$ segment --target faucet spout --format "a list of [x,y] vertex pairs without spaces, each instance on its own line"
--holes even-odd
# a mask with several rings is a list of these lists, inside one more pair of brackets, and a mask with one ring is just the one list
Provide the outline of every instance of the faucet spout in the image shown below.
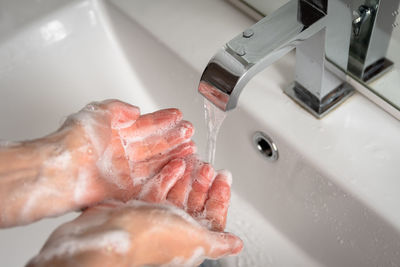
[[[324,28],[325,24],[325,13],[317,8],[311,5],[305,8],[298,8],[302,1],[292,0],[272,14],[263,19],[230,41],[216,53],[214,57],[210,60],[202,75],[198,89],[201,94],[222,110],[227,111],[236,107],[240,93],[252,77],[293,49],[301,42],[309,38]],[[307,12],[306,16],[299,12]],[[306,20],[299,19],[306,17]],[[311,18],[308,14],[312,14]]]
[[240,93],[251,78],[291,50],[296,48],[296,80],[290,87],[283,89],[286,94],[318,118],[320,118],[350,96],[354,90],[346,81],[346,74],[352,22],[349,6],[349,0],[292,0],[270,15],[266,17],[224,45],[209,62],[202,75],[198,89],[202,95],[222,110],[227,111],[236,107]]

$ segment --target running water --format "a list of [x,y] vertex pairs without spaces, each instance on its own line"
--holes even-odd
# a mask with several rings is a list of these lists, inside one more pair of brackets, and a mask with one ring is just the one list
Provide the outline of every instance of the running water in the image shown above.
[[255,208],[253,204],[232,190],[230,208],[228,214],[227,223],[225,231],[230,232],[241,238],[244,243],[243,251],[238,255],[227,257],[217,260],[207,260],[199,267],[239,267],[260,266],[264,267],[277,266],[311,266],[316,267],[321,265],[299,248],[296,244],[280,231],[279,225],[275,225],[266,219],[265,215]]
[[207,133],[207,147],[206,151],[207,161],[212,164],[214,163],[216,147],[216,143],[218,134],[220,127],[226,116],[226,112],[221,110],[205,98],[204,100],[205,118],[206,123],[208,132]]

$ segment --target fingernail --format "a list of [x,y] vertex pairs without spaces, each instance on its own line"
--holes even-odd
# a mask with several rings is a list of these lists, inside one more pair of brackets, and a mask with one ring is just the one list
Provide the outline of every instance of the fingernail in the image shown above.
[[230,171],[226,170],[221,170],[219,171],[218,171],[217,175],[218,179],[220,179],[224,181],[230,186],[232,185],[232,175]]
[[166,109],[163,111],[167,111],[163,113],[169,117],[173,117],[175,121],[179,121],[181,120],[183,116],[182,112],[178,109],[174,108],[169,108],[171,109]]
[[243,242],[240,238],[236,237],[237,239],[233,247],[232,254],[235,255],[239,254],[242,250],[244,246]]
[[194,132],[194,128],[192,124],[189,122],[185,121],[185,123],[183,125],[184,136],[185,138],[189,138],[193,136]]
[[229,233],[224,233],[225,235],[225,237],[224,237],[227,243],[229,243],[231,249],[230,254],[235,255],[236,255],[242,251],[244,244],[243,246],[243,242],[240,238],[233,234]]

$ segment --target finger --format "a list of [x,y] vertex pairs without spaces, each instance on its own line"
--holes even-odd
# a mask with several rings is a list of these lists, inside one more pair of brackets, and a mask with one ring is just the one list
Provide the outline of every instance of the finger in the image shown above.
[[106,201],[99,203],[93,206],[91,206],[89,207],[84,210],[84,214],[86,214],[92,212],[98,212],[96,211],[101,210],[106,209],[104,210],[110,209],[114,209],[118,206],[123,203],[116,200],[106,200]]
[[187,202],[188,195],[191,189],[191,184],[192,180],[193,172],[195,168],[195,164],[197,163],[197,157],[196,155],[192,155],[185,158],[186,167],[182,179],[178,180],[174,186],[171,189],[167,196],[167,200],[174,205],[185,210],[186,210]]
[[126,139],[127,142],[139,141],[155,133],[159,133],[167,130],[173,127],[182,120],[182,113],[177,109],[171,108],[157,111],[153,113],[145,114],[139,117],[136,121],[132,126],[120,132],[122,138]]
[[228,211],[231,191],[231,187],[232,179],[231,174],[227,171],[220,171],[217,175],[208,193],[208,198],[205,205],[205,219],[211,223],[211,229],[215,231],[222,231],[225,229],[227,213]]
[[181,144],[188,141],[192,136],[194,132],[194,129],[191,123],[187,121],[182,121],[175,127],[169,130],[160,134],[150,136],[144,140],[133,142],[127,145],[127,152],[130,160],[135,162],[149,159],[159,154],[163,154]]
[[175,159],[166,165],[156,176],[152,178],[144,185],[140,194],[139,199],[149,202],[155,203],[159,203],[164,200],[165,200],[168,193],[171,188],[182,176],[184,172],[185,168],[185,161],[182,159]]
[[119,129],[126,128],[132,126],[139,117],[140,115],[140,111],[138,107],[129,104],[118,100],[106,100],[101,103],[102,107],[103,106],[111,112],[111,127],[114,129]]
[[209,239],[210,249],[208,253],[208,257],[215,259],[220,258],[224,256],[231,255],[235,255],[239,253],[243,248],[243,241],[236,236],[230,233],[213,232],[209,231]]
[[138,179],[145,179],[149,177],[153,177],[157,173],[169,162],[174,159],[179,158],[184,158],[189,155],[196,153],[196,147],[193,141],[189,141],[173,149],[166,154],[158,155],[148,160],[140,162],[136,162],[132,167],[132,173],[131,177],[134,177]]
[[209,191],[214,175],[214,169],[209,163],[199,162],[198,168],[194,174],[193,179],[191,191],[190,191],[187,204],[187,212],[191,215],[195,215],[200,212],[203,211],[206,198],[207,198],[207,192]]

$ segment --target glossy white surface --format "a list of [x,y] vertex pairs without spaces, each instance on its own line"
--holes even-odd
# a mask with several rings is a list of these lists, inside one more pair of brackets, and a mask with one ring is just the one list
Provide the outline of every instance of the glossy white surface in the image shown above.
[[[281,90],[293,80],[294,56],[290,54],[253,79],[241,95],[238,108],[230,113],[222,127],[217,144],[216,167],[231,169],[234,175],[234,194],[228,227],[246,239],[246,250],[241,256],[223,261],[224,266],[400,266],[400,234],[400,160],[400,123],[358,93],[321,120],[317,120],[289,99]],[[78,1],[58,5],[44,14],[29,14],[35,19],[23,26],[14,26],[0,43],[0,139],[22,139],[38,137],[56,129],[63,117],[77,110],[89,101],[107,98],[118,98],[141,106],[144,113],[162,107],[176,106],[183,110],[187,119],[193,121],[197,129],[195,139],[203,153],[205,146],[205,131],[201,98],[197,95],[196,90],[202,69],[219,46],[254,22],[223,1],[209,0],[198,1],[168,0],[161,1],[113,0],[109,1]],[[0,266],[20,266],[36,253],[56,224],[76,216],[72,214],[58,219],[46,220],[29,226],[0,231]],[[276,162],[267,162],[257,154],[251,142],[253,133],[260,130],[268,134],[278,146],[280,157]]]
[[[391,40],[388,49],[387,56],[394,64],[393,68],[386,74],[368,85],[375,91],[397,108],[397,112],[396,116],[400,121],[400,57],[400,28],[394,26]],[[399,21],[399,17],[397,20]]]

